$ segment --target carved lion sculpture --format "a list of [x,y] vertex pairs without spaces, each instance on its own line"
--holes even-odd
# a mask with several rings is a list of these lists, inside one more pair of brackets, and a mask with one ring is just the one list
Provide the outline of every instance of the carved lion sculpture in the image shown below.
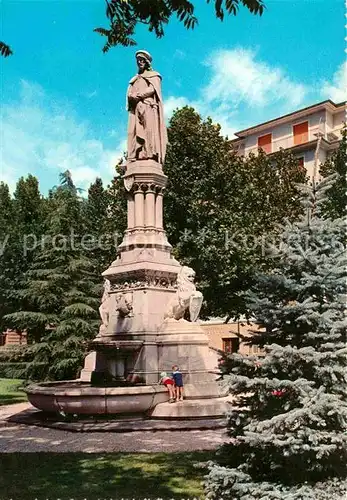
[[203,300],[203,296],[201,292],[197,291],[194,283],[195,275],[195,271],[187,266],[183,266],[180,271],[177,278],[177,283],[178,287],[175,296],[171,302],[165,315],[165,319],[170,318],[178,320],[183,319],[186,311],[189,310],[190,317],[190,321],[194,322],[197,320]]

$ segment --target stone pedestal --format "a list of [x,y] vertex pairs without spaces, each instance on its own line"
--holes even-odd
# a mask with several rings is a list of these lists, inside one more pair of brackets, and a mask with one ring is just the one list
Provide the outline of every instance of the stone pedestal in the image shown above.
[[[161,77],[149,70],[152,57],[145,50],[137,53],[139,74],[130,81],[128,97],[129,115],[128,142],[128,160],[124,177],[124,184],[127,191],[127,228],[122,242],[117,249],[117,258],[103,274],[105,281],[104,292],[99,310],[102,323],[98,334],[90,346],[92,352],[86,357],[80,380],[67,382],[58,387],[43,385],[32,387],[28,393],[30,401],[39,408],[49,411],[59,410],[76,413],[117,414],[137,413],[155,418],[180,418],[221,417],[226,409],[226,403],[215,380],[214,367],[210,365],[210,357],[207,337],[196,322],[203,299],[202,294],[194,288],[194,270],[182,266],[171,254],[172,248],[167,239],[163,224],[163,196],[167,180],[161,165],[165,157],[167,138],[162,109]],[[166,388],[158,385],[161,371],[171,373],[173,365],[178,365],[183,374],[185,402],[169,405],[164,402],[169,398]],[[128,387],[129,381],[138,385]],[[190,322],[184,319],[189,312]]]
[[216,377],[213,371],[215,367],[211,365],[211,359],[209,351],[208,340],[206,333],[202,330],[198,323],[189,322],[183,319],[180,320],[168,319],[163,324],[159,330],[157,340],[159,368],[163,371],[171,372],[173,365],[177,364],[183,375],[185,397],[190,399],[196,397],[200,398],[217,397],[221,395],[218,386],[215,381]]
[[[131,162],[128,166],[124,178],[125,186],[128,192],[128,225],[116,259],[103,274],[108,283],[106,298],[102,306],[106,312],[107,321],[103,324],[98,336],[92,343],[93,353],[86,358],[86,365],[81,375],[82,381],[91,377],[93,362],[95,371],[105,371],[113,380],[132,379],[150,386],[157,384],[163,371],[171,374],[173,365],[178,365],[183,375],[185,402],[179,407],[174,405],[164,406],[161,402],[153,413],[153,418],[216,416],[221,416],[226,408],[222,393],[216,381],[215,368],[211,363],[207,336],[197,322],[167,316],[169,310],[173,311],[172,305],[177,298],[178,276],[183,266],[171,256],[171,247],[164,232],[162,215],[163,207],[162,201],[166,178],[160,165],[152,160]],[[191,288],[195,290],[194,284],[188,283]],[[189,302],[189,290],[185,300]]]
[[[160,371],[158,361],[157,335],[164,318],[164,313],[172,297],[176,292],[177,275],[182,266],[171,255],[172,248],[167,239],[162,222],[162,198],[167,179],[160,164],[152,160],[143,160],[129,163],[123,180],[128,193],[128,226],[121,244],[117,250],[117,258],[103,274],[104,278],[110,282],[106,308],[109,312],[107,325],[103,326],[93,344],[95,351],[95,362],[102,366],[108,365],[108,370],[115,377],[119,377],[120,365],[124,366],[124,376],[135,376],[146,384],[157,384]],[[112,350],[112,343],[118,347]],[[120,303],[125,307],[120,310]]]
[[192,419],[223,418],[230,407],[232,403],[231,399],[228,397],[219,397],[221,398],[185,400],[181,402],[173,403],[163,402],[165,403],[158,403],[153,410],[151,414],[151,418],[156,419]]

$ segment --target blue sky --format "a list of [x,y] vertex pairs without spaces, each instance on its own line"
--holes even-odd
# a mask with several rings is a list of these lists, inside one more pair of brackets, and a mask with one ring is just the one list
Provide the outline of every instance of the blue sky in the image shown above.
[[[105,56],[101,50],[104,40],[92,28],[106,25],[103,0],[2,0],[2,14],[1,39],[12,45],[14,56],[1,60],[1,162],[0,179],[8,182],[12,189],[20,176],[30,173],[38,176],[43,194],[58,181],[59,172],[70,169],[77,185],[85,189],[98,175],[107,183],[114,174],[114,166],[125,147],[127,117],[125,107],[125,94],[128,80],[137,72],[134,57],[135,48],[114,48]],[[165,37],[158,40],[142,26],[136,36],[139,47],[151,51],[154,61],[153,67],[162,74],[166,117],[169,118],[175,108],[187,104],[193,105],[205,116],[209,115],[222,125],[223,133],[231,136],[236,131],[328,98],[339,102],[345,98],[343,91],[346,79],[344,13],[344,0],[265,0],[267,8],[262,17],[254,17],[243,8],[237,17],[226,17],[223,23],[214,18],[213,5],[196,0],[199,25],[194,31],[188,31],[175,20],[166,29]]]

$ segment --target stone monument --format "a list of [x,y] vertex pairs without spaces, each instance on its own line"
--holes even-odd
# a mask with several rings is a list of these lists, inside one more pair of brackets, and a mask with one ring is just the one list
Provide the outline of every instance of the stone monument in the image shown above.
[[[81,375],[81,383],[103,378],[121,384],[127,381],[136,381],[142,385],[105,390],[105,399],[112,394],[112,413],[126,412],[126,405],[117,405],[117,398],[131,396],[132,402],[127,410],[133,412],[140,394],[154,394],[145,413],[154,418],[184,418],[222,416],[226,409],[226,402],[217,383],[207,337],[199,325],[198,318],[203,298],[194,285],[195,272],[190,268],[182,265],[173,258],[163,225],[163,196],[167,179],[163,170],[167,141],[167,134],[163,114],[163,106],[160,74],[151,69],[152,57],[147,51],[136,51],[138,74],[131,79],[127,93],[127,109],[129,114],[127,159],[124,177],[124,182],[127,193],[127,228],[122,242],[117,250],[117,258],[104,273],[104,292],[100,308],[101,326],[98,334],[91,344],[91,352],[87,357]],[[182,403],[170,404],[165,402],[168,398],[164,388],[157,385],[162,371],[170,372],[173,365],[178,365],[183,374],[185,399]],[[74,406],[74,412],[88,412],[80,406]],[[95,400],[92,406],[94,412],[103,413],[97,409],[98,404]],[[140,405],[138,412],[145,407]]]

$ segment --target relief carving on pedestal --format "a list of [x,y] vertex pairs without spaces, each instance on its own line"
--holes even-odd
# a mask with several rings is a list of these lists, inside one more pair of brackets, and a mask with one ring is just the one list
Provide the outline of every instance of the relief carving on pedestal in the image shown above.
[[121,317],[128,317],[131,315],[133,308],[132,304],[133,302],[133,295],[130,291],[130,293],[122,293],[117,296],[116,303],[116,310],[118,311],[118,315]]
[[183,319],[186,311],[189,310],[190,320],[192,322],[196,322],[198,318],[203,300],[203,296],[201,292],[197,291],[194,283],[195,275],[195,271],[187,266],[183,266],[180,271],[177,278],[177,290],[175,296],[169,305],[164,317],[166,319],[173,319],[178,320]]
[[123,280],[112,283],[111,288],[111,292],[123,291],[151,287],[172,289],[176,288],[174,274],[169,276],[165,276],[160,273],[152,272],[146,272],[145,275],[138,279]]
[[104,284],[104,290],[99,309],[99,313],[101,318],[101,323],[99,331],[99,337],[106,333],[109,325],[111,315],[114,310],[117,312],[118,316],[123,318],[131,315],[133,308],[132,304],[133,302],[133,297],[132,292],[124,293],[117,293],[115,300],[110,293],[112,290],[112,286],[109,280],[105,279]]

